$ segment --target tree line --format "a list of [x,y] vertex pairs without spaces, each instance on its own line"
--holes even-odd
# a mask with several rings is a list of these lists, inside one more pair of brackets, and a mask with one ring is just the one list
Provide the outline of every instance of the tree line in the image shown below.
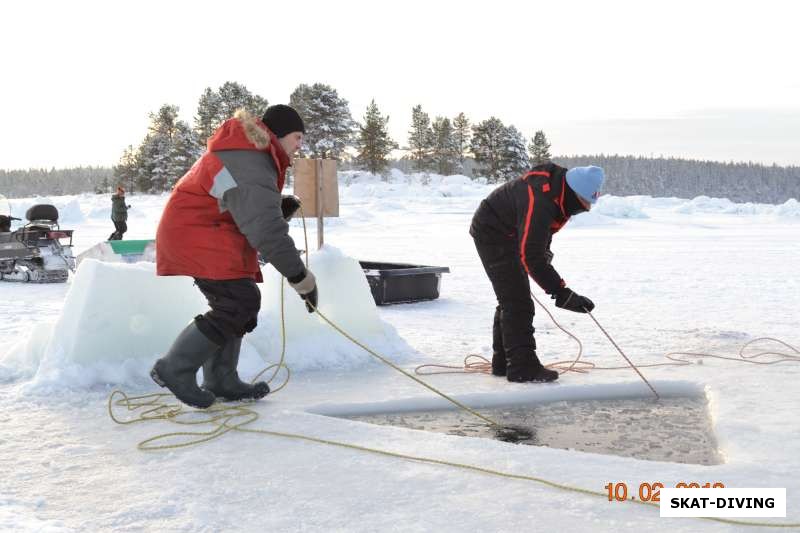
[[736,202],[782,203],[792,198],[800,200],[800,166],[790,166],[764,165],[751,162],[721,162],[675,158],[652,158],[601,154],[590,156],[553,157],[553,162],[569,168],[591,164],[603,167],[607,177],[603,192],[619,196],[644,195],[664,197],[693,198],[699,196],[726,198]]
[[[652,158],[612,155],[552,156],[550,143],[543,131],[536,131],[530,141],[512,124],[505,124],[495,116],[474,124],[463,112],[452,117],[428,115],[419,104],[411,108],[411,123],[403,147],[388,134],[389,116],[383,114],[374,99],[367,107],[359,121],[353,119],[348,102],[330,85],[316,83],[299,85],[291,94],[289,104],[298,110],[306,125],[305,139],[300,155],[305,157],[338,159],[341,168],[362,169],[386,176],[386,169],[393,166],[408,172],[432,172],[445,175],[457,173],[473,177],[484,177],[491,183],[500,183],[519,176],[532,166],[550,159],[567,167],[589,164],[604,166],[608,177],[605,191],[612,194],[692,197],[700,195],[727,197],[735,201],[782,202],[789,198],[800,198],[800,167],[765,166],[753,163],[725,163],[674,158]],[[260,117],[269,105],[267,98],[253,93],[240,83],[227,82],[215,89],[207,88],[200,94],[192,125],[180,119],[178,106],[166,104],[151,114],[147,133],[141,141],[124,149],[118,163],[113,169],[87,168],[55,170],[0,171],[0,191],[8,195],[67,194],[89,191],[107,191],[120,184],[133,191],[156,193],[171,190],[175,183],[204,151],[207,140],[219,126],[241,107]],[[392,159],[395,149],[405,155]]]
[[[549,146],[543,132],[538,132],[528,147],[524,136],[512,125],[505,126],[496,116],[473,125],[463,112],[452,118],[437,116],[432,119],[419,104],[412,109],[412,125],[408,133],[407,146],[401,147],[388,133],[389,117],[383,114],[374,100],[367,106],[361,121],[353,120],[348,102],[329,84],[300,84],[291,94],[289,104],[299,111],[306,126],[306,134],[300,155],[304,157],[337,159],[352,168],[361,168],[381,175],[390,165],[392,151],[399,149],[404,150],[415,171],[445,174],[464,173],[468,158],[474,162],[472,172],[486,177],[493,182],[501,182],[520,174],[534,161],[542,161],[549,157]],[[148,132],[138,146],[131,145],[125,149],[119,162],[114,168],[114,179],[134,190],[146,192],[168,191],[204,151],[207,138],[240,107],[260,117],[269,105],[267,98],[253,93],[237,82],[227,82],[216,89],[206,88],[199,99],[193,127],[178,118],[179,107],[167,104],[151,114]]]
[[[592,164],[602,166],[608,175],[603,192],[619,196],[638,195],[665,197],[693,198],[697,196],[723,197],[738,202],[782,203],[791,198],[800,199],[800,166],[763,165],[751,162],[737,163],[674,158],[655,158],[598,154],[600,155],[554,156],[551,161],[568,168]],[[0,170],[0,194],[10,197],[25,197],[41,195],[63,195],[87,192],[109,192],[119,183],[113,179],[113,169],[106,167],[77,167],[65,169]],[[406,172],[416,171],[416,161],[408,157],[390,161],[390,165]],[[468,156],[463,161],[463,174],[474,177],[480,175],[474,159]]]
[[72,195],[87,192],[105,191],[111,188],[113,169],[106,167],[97,167],[89,166],[60,169],[0,170],[0,194],[9,197],[30,197],[40,195]]

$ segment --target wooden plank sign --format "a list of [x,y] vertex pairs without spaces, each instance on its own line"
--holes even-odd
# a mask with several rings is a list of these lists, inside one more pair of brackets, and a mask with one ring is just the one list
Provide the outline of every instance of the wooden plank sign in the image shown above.
[[299,197],[302,203],[304,215],[308,217],[339,217],[339,209],[338,184],[336,169],[336,160],[328,159],[295,159],[293,163],[294,169],[294,194]]

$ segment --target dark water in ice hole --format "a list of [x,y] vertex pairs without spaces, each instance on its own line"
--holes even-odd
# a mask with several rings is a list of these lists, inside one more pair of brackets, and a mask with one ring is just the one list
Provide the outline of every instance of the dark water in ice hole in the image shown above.
[[515,443],[574,450],[651,460],[708,465],[720,464],[724,461],[718,451],[705,398],[683,398],[563,401],[539,405],[521,405],[478,410],[480,413],[498,422],[504,428],[495,428],[462,410],[427,411],[349,416],[343,418],[382,425],[389,425],[454,435],[489,438]]

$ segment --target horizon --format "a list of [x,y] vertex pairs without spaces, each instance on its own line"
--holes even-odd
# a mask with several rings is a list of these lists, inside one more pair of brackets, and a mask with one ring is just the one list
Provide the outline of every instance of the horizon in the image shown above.
[[[138,146],[147,131],[148,115],[166,103],[180,106],[180,117],[192,126],[198,98],[206,87],[217,88],[226,81],[236,81],[272,103],[287,103],[292,90],[301,83],[326,83],[348,100],[352,117],[359,122],[373,97],[383,115],[389,115],[389,133],[400,145],[406,145],[412,107],[420,103],[431,118],[465,113],[473,125],[492,116],[518,129],[529,141],[536,130],[544,130],[555,154],[615,154],[787,166],[800,166],[800,101],[800,71],[794,68],[793,23],[800,11],[792,4],[759,6],[758,11],[743,2],[676,2],[666,6],[644,6],[626,0],[598,5],[580,1],[520,6],[502,0],[489,9],[476,2],[444,2],[432,5],[411,0],[400,10],[387,5],[368,13],[360,2],[346,0],[333,6],[319,0],[307,0],[302,13],[285,5],[264,6],[235,0],[226,8],[231,14],[246,13],[254,25],[221,25],[211,2],[160,5],[154,1],[108,4],[95,0],[64,4],[49,0],[39,4],[7,6],[8,28],[0,36],[6,55],[4,77],[15,81],[0,85],[0,116],[6,126],[0,133],[0,168],[11,170],[115,165],[128,145]],[[196,36],[207,36],[206,46]]]
[[[611,158],[636,158],[652,160],[678,160],[701,163],[708,163],[724,165],[744,165],[751,164],[766,167],[772,167],[772,163],[768,164],[754,161],[736,160],[726,160],[698,159],[678,156],[633,154],[611,154],[598,153],[594,154],[554,154],[551,159],[552,162],[559,159],[604,157]],[[40,167],[18,168],[0,168],[0,172],[13,173],[17,172],[58,171],[63,171],[75,169],[107,169],[111,170],[116,164],[116,162],[109,165],[80,165],[61,167]],[[794,164],[786,165],[774,164],[776,167],[785,169],[796,168],[800,168],[800,164]],[[389,161],[396,163],[401,161],[402,157],[390,157]],[[408,152],[411,150],[396,150],[393,152]],[[466,159],[473,159],[472,155],[467,155]]]

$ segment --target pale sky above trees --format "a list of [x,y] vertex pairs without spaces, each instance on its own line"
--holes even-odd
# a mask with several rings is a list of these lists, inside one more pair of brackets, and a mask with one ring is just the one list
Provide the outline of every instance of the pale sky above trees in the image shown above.
[[475,123],[495,115],[530,139],[536,130],[545,130],[554,154],[619,153],[800,165],[800,69],[796,68],[798,8],[794,2],[678,1],[656,3],[631,1],[488,2],[408,0],[396,3],[348,1],[258,2],[50,1],[5,4],[0,42],[2,57],[0,84],[0,168],[116,164],[126,145],[138,143],[147,129],[148,115],[167,103],[180,106],[181,117],[191,123],[202,90],[235,80],[273,103],[285,103],[299,83],[327,83],[349,102],[353,118],[360,120],[373,97],[388,116],[391,136],[406,139],[413,106],[420,104],[429,115],[453,117],[462,111]]

